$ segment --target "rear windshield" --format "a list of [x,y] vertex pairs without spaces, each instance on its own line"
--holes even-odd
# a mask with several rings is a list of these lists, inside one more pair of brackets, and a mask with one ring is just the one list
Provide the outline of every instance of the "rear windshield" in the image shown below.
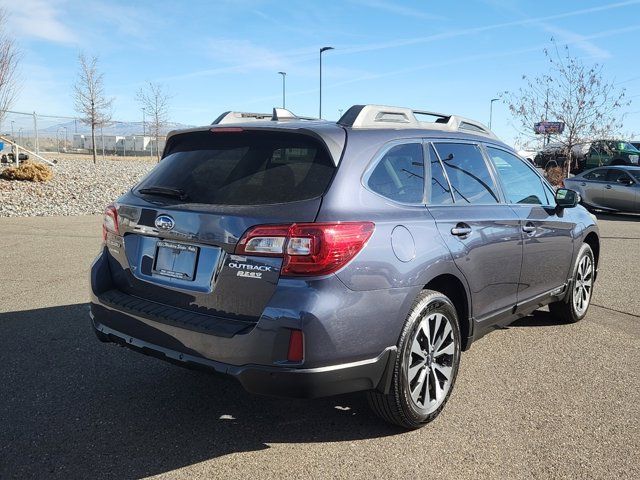
[[175,135],[171,138],[167,148],[168,153],[159,164],[135,189],[136,194],[147,198],[155,193],[142,193],[141,190],[168,189],[182,192],[184,202],[225,205],[250,205],[294,202],[321,196],[328,186],[336,168],[328,152],[320,142],[308,136],[295,133],[250,131],[217,133],[207,131]]

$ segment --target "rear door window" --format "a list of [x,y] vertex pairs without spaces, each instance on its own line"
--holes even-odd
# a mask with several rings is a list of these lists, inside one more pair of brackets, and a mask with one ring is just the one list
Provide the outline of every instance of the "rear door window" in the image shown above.
[[588,180],[597,181],[605,181],[606,179],[607,173],[607,169],[596,169],[591,171],[584,174],[584,179]]
[[412,204],[418,204],[423,203],[424,191],[424,170],[423,149],[421,143],[409,143],[392,146],[377,163],[368,177],[367,182],[369,189],[385,197],[398,202]]
[[445,169],[452,188],[456,203],[469,204],[494,204],[499,202],[495,185],[483,156],[478,146],[474,144],[446,143],[435,143],[434,145]]
[[335,171],[335,166],[328,152],[321,142],[308,136],[295,133],[283,132],[250,131],[215,133],[206,131],[180,134],[170,139],[167,149],[168,153],[154,170],[137,186],[135,192],[143,197],[139,190],[157,187],[182,192],[185,202],[226,205],[250,205],[294,202],[321,196],[327,188]]

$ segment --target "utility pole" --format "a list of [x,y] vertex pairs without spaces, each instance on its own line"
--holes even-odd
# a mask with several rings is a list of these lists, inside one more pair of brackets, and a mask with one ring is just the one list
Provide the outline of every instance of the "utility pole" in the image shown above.
[[326,51],[335,49],[332,47],[327,46],[320,48],[319,53],[319,118],[322,119],[322,53]]

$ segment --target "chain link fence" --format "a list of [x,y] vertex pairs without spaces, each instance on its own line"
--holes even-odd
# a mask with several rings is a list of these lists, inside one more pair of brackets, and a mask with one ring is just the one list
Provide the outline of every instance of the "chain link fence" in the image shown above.
[[[6,110],[0,125],[0,135],[13,141],[21,147],[40,154],[45,154],[49,152],[75,154],[87,154],[92,152],[91,128],[76,118],[68,116],[47,115],[34,112],[22,112]],[[165,135],[157,139],[149,134],[149,125],[144,121],[136,122],[112,121],[107,125],[96,129],[95,136],[96,148],[99,155],[122,156],[154,156],[164,148]],[[5,144],[4,149],[0,154],[8,154],[11,148]]]

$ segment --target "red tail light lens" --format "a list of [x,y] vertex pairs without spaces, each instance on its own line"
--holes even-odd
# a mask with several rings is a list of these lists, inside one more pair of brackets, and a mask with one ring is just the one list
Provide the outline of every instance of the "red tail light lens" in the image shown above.
[[105,208],[103,223],[103,240],[106,240],[107,236],[107,232],[113,233],[119,235],[118,217],[116,209],[114,205],[110,205]]
[[373,232],[375,225],[370,222],[346,222],[344,223],[302,223],[289,225],[261,226],[254,227],[247,231],[236,247],[236,254],[267,256],[276,256],[284,258],[281,274],[285,276],[310,276],[325,275],[336,271],[348,263],[364,246]]
[[302,362],[304,358],[304,341],[303,332],[300,330],[291,330],[290,333],[289,345],[288,349],[287,360],[293,362]]

